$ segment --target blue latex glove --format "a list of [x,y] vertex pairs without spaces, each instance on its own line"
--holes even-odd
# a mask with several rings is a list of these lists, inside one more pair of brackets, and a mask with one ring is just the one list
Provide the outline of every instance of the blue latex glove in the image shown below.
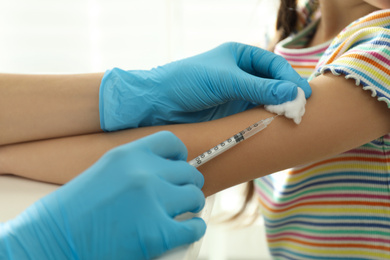
[[142,126],[161,125],[172,123],[185,123],[206,121],[223,117],[240,112],[259,104],[278,104],[295,99],[297,92],[297,85],[303,89],[307,99],[311,93],[311,89],[307,81],[301,78],[282,57],[258,48],[237,43],[226,43],[208,52],[146,71],[125,71],[117,68],[107,71],[103,77],[100,89],[100,118],[101,128],[106,131],[111,131]]
[[195,218],[181,222],[172,219],[177,215],[188,211],[197,212],[204,206],[205,200],[201,190],[204,180],[200,172],[186,162],[187,151],[183,143],[170,132],[160,132],[150,136],[122,146],[109,152],[82,174],[67,184],[35,203],[15,219],[0,225],[0,259],[57,259],[149,259],[177,246],[194,242],[203,236],[206,226],[202,219]]

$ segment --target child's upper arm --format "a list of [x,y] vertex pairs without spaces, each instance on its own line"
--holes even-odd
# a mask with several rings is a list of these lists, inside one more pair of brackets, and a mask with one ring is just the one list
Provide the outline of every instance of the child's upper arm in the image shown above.
[[[390,102],[390,10],[383,10],[371,14],[353,23],[340,33],[322,57],[317,68],[316,78],[309,82],[313,90],[312,96],[307,100],[306,111],[301,123],[298,127],[290,120],[279,117],[264,131],[231,151],[201,168],[205,176],[205,193],[209,194],[242,182],[262,176],[280,170],[326,158],[360,146],[369,142],[390,132],[389,108]],[[261,108],[257,109],[207,124],[214,125],[220,134],[230,129],[243,128],[259,119],[271,116]],[[245,124],[239,123],[247,118]]]
[[[279,116],[263,131],[199,168],[205,177],[204,193],[209,195],[237,184],[281,170],[326,158],[365,144],[390,132],[390,112],[384,102],[379,102],[370,96],[370,92],[365,91],[355,85],[354,81],[327,73],[311,81],[313,93],[307,102],[305,115],[300,125],[296,125],[292,120]],[[189,149],[189,159],[208,149],[260,119],[270,117],[270,113],[260,107],[242,113],[218,120],[194,125],[185,131],[180,130],[176,133],[186,144]],[[198,133],[203,133],[200,137],[192,138]],[[182,124],[183,130],[187,127]]]

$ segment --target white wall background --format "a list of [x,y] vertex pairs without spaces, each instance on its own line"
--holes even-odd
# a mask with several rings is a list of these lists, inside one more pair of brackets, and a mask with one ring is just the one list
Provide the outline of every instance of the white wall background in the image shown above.
[[279,1],[251,0],[113,0],[108,1],[98,0],[15,0],[11,1],[0,0],[0,72],[35,73],[71,73],[103,71],[114,66],[131,69],[141,69],[148,68],[205,51],[227,41],[237,41],[250,44],[264,43],[264,33],[267,27],[273,26],[274,20],[272,11]]
[[[99,0],[15,0],[11,1],[0,0],[0,73],[76,73],[99,72],[114,67],[120,67],[124,69],[146,69],[178,59],[194,55],[208,50],[228,41],[234,41],[261,46],[268,42],[264,33],[273,31],[278,1],[254,0],[114,0],[107,1]],[[220,225],[211,225],[210,224],[199,259],[221,260],[243,259],[268,259],[261,220],[255,226],[243,229],[230,229]],[[240,204],[237,200],[238,193],[233,189],[225,192],[219,197],[219,203],[216,208],[217,214],[230,212]]]

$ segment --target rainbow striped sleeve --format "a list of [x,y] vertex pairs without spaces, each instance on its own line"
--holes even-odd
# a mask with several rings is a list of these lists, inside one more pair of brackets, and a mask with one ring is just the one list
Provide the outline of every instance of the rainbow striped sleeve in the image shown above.
[[364,90],[370,90],[373,97],[377,97],[378,101],[385,101],[390,109],[390,10],[381,10],[356,21],[344,29],[335,39],[326,51],[316,67],[316,71],[311,78],[330,71],[335,75],[343,75],[347,78],[355,79],[357,85],[362,86]]

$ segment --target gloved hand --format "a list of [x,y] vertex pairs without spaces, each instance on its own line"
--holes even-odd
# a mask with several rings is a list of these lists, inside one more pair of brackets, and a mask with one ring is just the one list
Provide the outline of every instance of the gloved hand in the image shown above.
[[0,226],[0,259],[95,259],[149,259],[177,246],[194,242],[203,236],[206,226],[202,219],[195,218],[181,222],[172,219],[177,215],[188,211],[197,212],[204,206],[205,200],[201,190],[204,180],[200,173],[186,162],[187,151],[183,143],[170,132],[161,132],[112,150],[82,174],[67,184],[37,202],[16,218]]
[[107,71],[104,76],[100,88],[100,118],[101,128],[106,131],[111,131],[142,126],[161,125],[172,123],[184,123],[208,121],[243,111],[256,105],[278,104],[293,100],[297,94],[297,85],[303,89],[307,99],[311,93],[311,89],[306,80],[302,79],[282,57],[258,48],[237,43],[226,43],[208,52],[146,71],[125,71],[117,68]]

